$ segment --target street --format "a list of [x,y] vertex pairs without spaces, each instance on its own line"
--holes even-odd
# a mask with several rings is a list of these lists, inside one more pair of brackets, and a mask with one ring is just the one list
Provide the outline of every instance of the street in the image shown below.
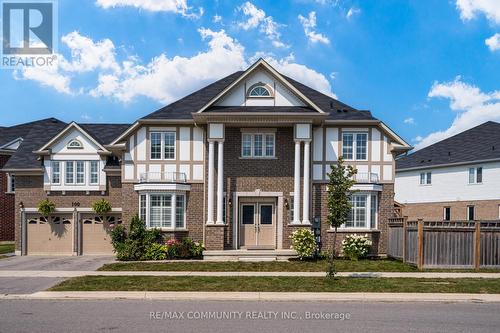
[[93,332],[98,331],[137,332],[254,332],[330,332],[334,331],[353,332],[390,332],[413,331],[438,332],[497,332],[500,324],[500,304],[496,303],[371,303],[281,302],[209,302],[177,301],[173,302],[121,300],[108,301],[14,300],[1,300],[0,305],[0,332]]

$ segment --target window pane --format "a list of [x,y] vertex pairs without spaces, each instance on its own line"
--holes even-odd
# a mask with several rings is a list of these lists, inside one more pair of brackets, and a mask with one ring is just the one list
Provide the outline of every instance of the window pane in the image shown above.
[[161,133],[151,133],[151,159],[161,159]]
[[426,183],[429,184],[433,183],[432,182],[432,176],[431,172],[428,172],[427,175]]
[[149,226],[155,228],[159,228],[161,225],[161,196],[159,195],[151,195],[150,198],[150,207]]
[[182,195],[177,195],[176,198],[176,228],[183,228],[185,227],[184,222],[185,217],[184,200],[184,196]]
[[420,173],[420,183],[421,185],[425,184],[425,173]]
[[164,133],[164,154],[165,154],[164,158],[167,159],[175,159],[175,132],[168,132]]
[[375,229],[376,227],[376,219],[378,210],[377,195],[371,195],[371,202],[370,221],[370,228]]
[[146,221],[146,208],[147,210],[146,203],[146,195],[140,195],[140,218],[142,221]]
[[256,134],[254,137],[254,156],[263,156],[262,143],[262,135],[260,134]]
[[161,196],[162,218],[162,222],[161,226],[165,228],[170,228],[173,226],[172,221],[172,210],[171,206],[172,196],[170,195],[163,195]]
[[52,165],[52,183],[55,184],[59,184],[60,182],[60,162],[54,162],[53,160]]
[[85,174],[84,161],[77,161],[76,164],[76,183],[79,184],[84,184],[85,182]]
[[475,182],[475,169],[473,168],[469,168],[469,183],[472,184]]
[[73,182],[74,184],[74,162],[69,161],[65,163],[66,167],[66,183],[72,184]]
[[364,196],[355,196],[355,217],[354,221],[355,223],[355,227],[359,228],[363,228],[366,227],[366,205],[367,197],[363,195]]
[[273,206],[271,205],[261,205],[260,208],[260,224],[267,225],[272,225],[272,216],[273,212],[272,211]]
[[475,214],[474,210],[474,206],[468,206],[468,220],[472,220],[471,221],[475,219],[474,214],[475,216],[474,212]]
[[367,159],[367,134],[365,133],[358,133],[356,136],[356,159],[360,160],[364,160]]
[[267,134],[269,135],[266,135],[266,151],[265,155],[269,157],[274,156],[274,138],[275,136],[271,134]]
[[478,167],[480,168],[477,168],[477,173],[476,177],[477,183],[482,183],[482,167]]
[[353,158],[353,135],[351,134],[343,134],[343,151],[342,149],[343,158],[348,160],[352,160]]
[[90,161],[90,183],[93,184],[97,184],[98,182],[98,174],[99,176],[98,169],[98,161]]
[[252,205],[243,205],[242,208],[242,224],[254,224],[254,206]]
[[450,221],[451,219],[451,208],[449,207],[445,207],[444,210],[444,220],[446,221]]
[[242,139],[242,156],[246,157],[250,157],[251,155],[251,146],[252,136],[249,134],[243,134]]

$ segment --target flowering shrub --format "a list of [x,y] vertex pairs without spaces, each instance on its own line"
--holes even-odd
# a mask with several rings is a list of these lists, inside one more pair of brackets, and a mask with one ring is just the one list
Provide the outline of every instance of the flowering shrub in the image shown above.
[[145,259],[148,260],[165,260],[166,258],[166,250],[167,252],[166,246],[158,243],[150,243],[146,248]]
[[166,243],[165,248],[166,246],[166,251],[167,259],[181,259],[200,258],[202,257],[202,253],[205,249],[202,243],[198,242],[195,242],[189,238],[186,237],[179,241],[175,239],[169,239]]
[[368,239],[368,235],[363,236],[359,235],[348,235],[343,239],[342,244],[342,248],[344,255],[348,257],[352,260],[357,260],[360,258],[365,257],[368,253],[369,249],[372,244],[372,241]]
[[302,228],[294,231],[290,237],[292,244],[291,248],[295,250],[300,260],[313,257],[317,249],[317,244],[313,232],[309,229]]

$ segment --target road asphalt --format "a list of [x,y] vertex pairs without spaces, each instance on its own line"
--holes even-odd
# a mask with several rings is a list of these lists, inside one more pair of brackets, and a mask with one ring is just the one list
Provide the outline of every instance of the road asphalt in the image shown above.
[[500,303],[477,303],[388,303],[354,302],[239,302],[181,301],[115,300],[96,301],[54,300],[0,300],[0,332],[9,332],[149,332],[285,332],[290,333],[301,332],[401,332],[405,331],[442,332],[497,332],[500,325]]

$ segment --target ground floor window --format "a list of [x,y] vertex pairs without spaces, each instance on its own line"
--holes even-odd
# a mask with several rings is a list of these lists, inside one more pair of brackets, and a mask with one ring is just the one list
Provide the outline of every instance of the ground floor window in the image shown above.
[[378,195],[375,193],[357,193],[351,196],[351,201],[352,207],[350,212],[346,223],[341,227],[348,229],[376,229],[378,220]]
[[185,194],[181,193],[146,193],[140,194],[139,201],[139,214],[141,219],[145,222],[147,227],[151,228],[172,229],[185,229],[185,215],[186,205]]

